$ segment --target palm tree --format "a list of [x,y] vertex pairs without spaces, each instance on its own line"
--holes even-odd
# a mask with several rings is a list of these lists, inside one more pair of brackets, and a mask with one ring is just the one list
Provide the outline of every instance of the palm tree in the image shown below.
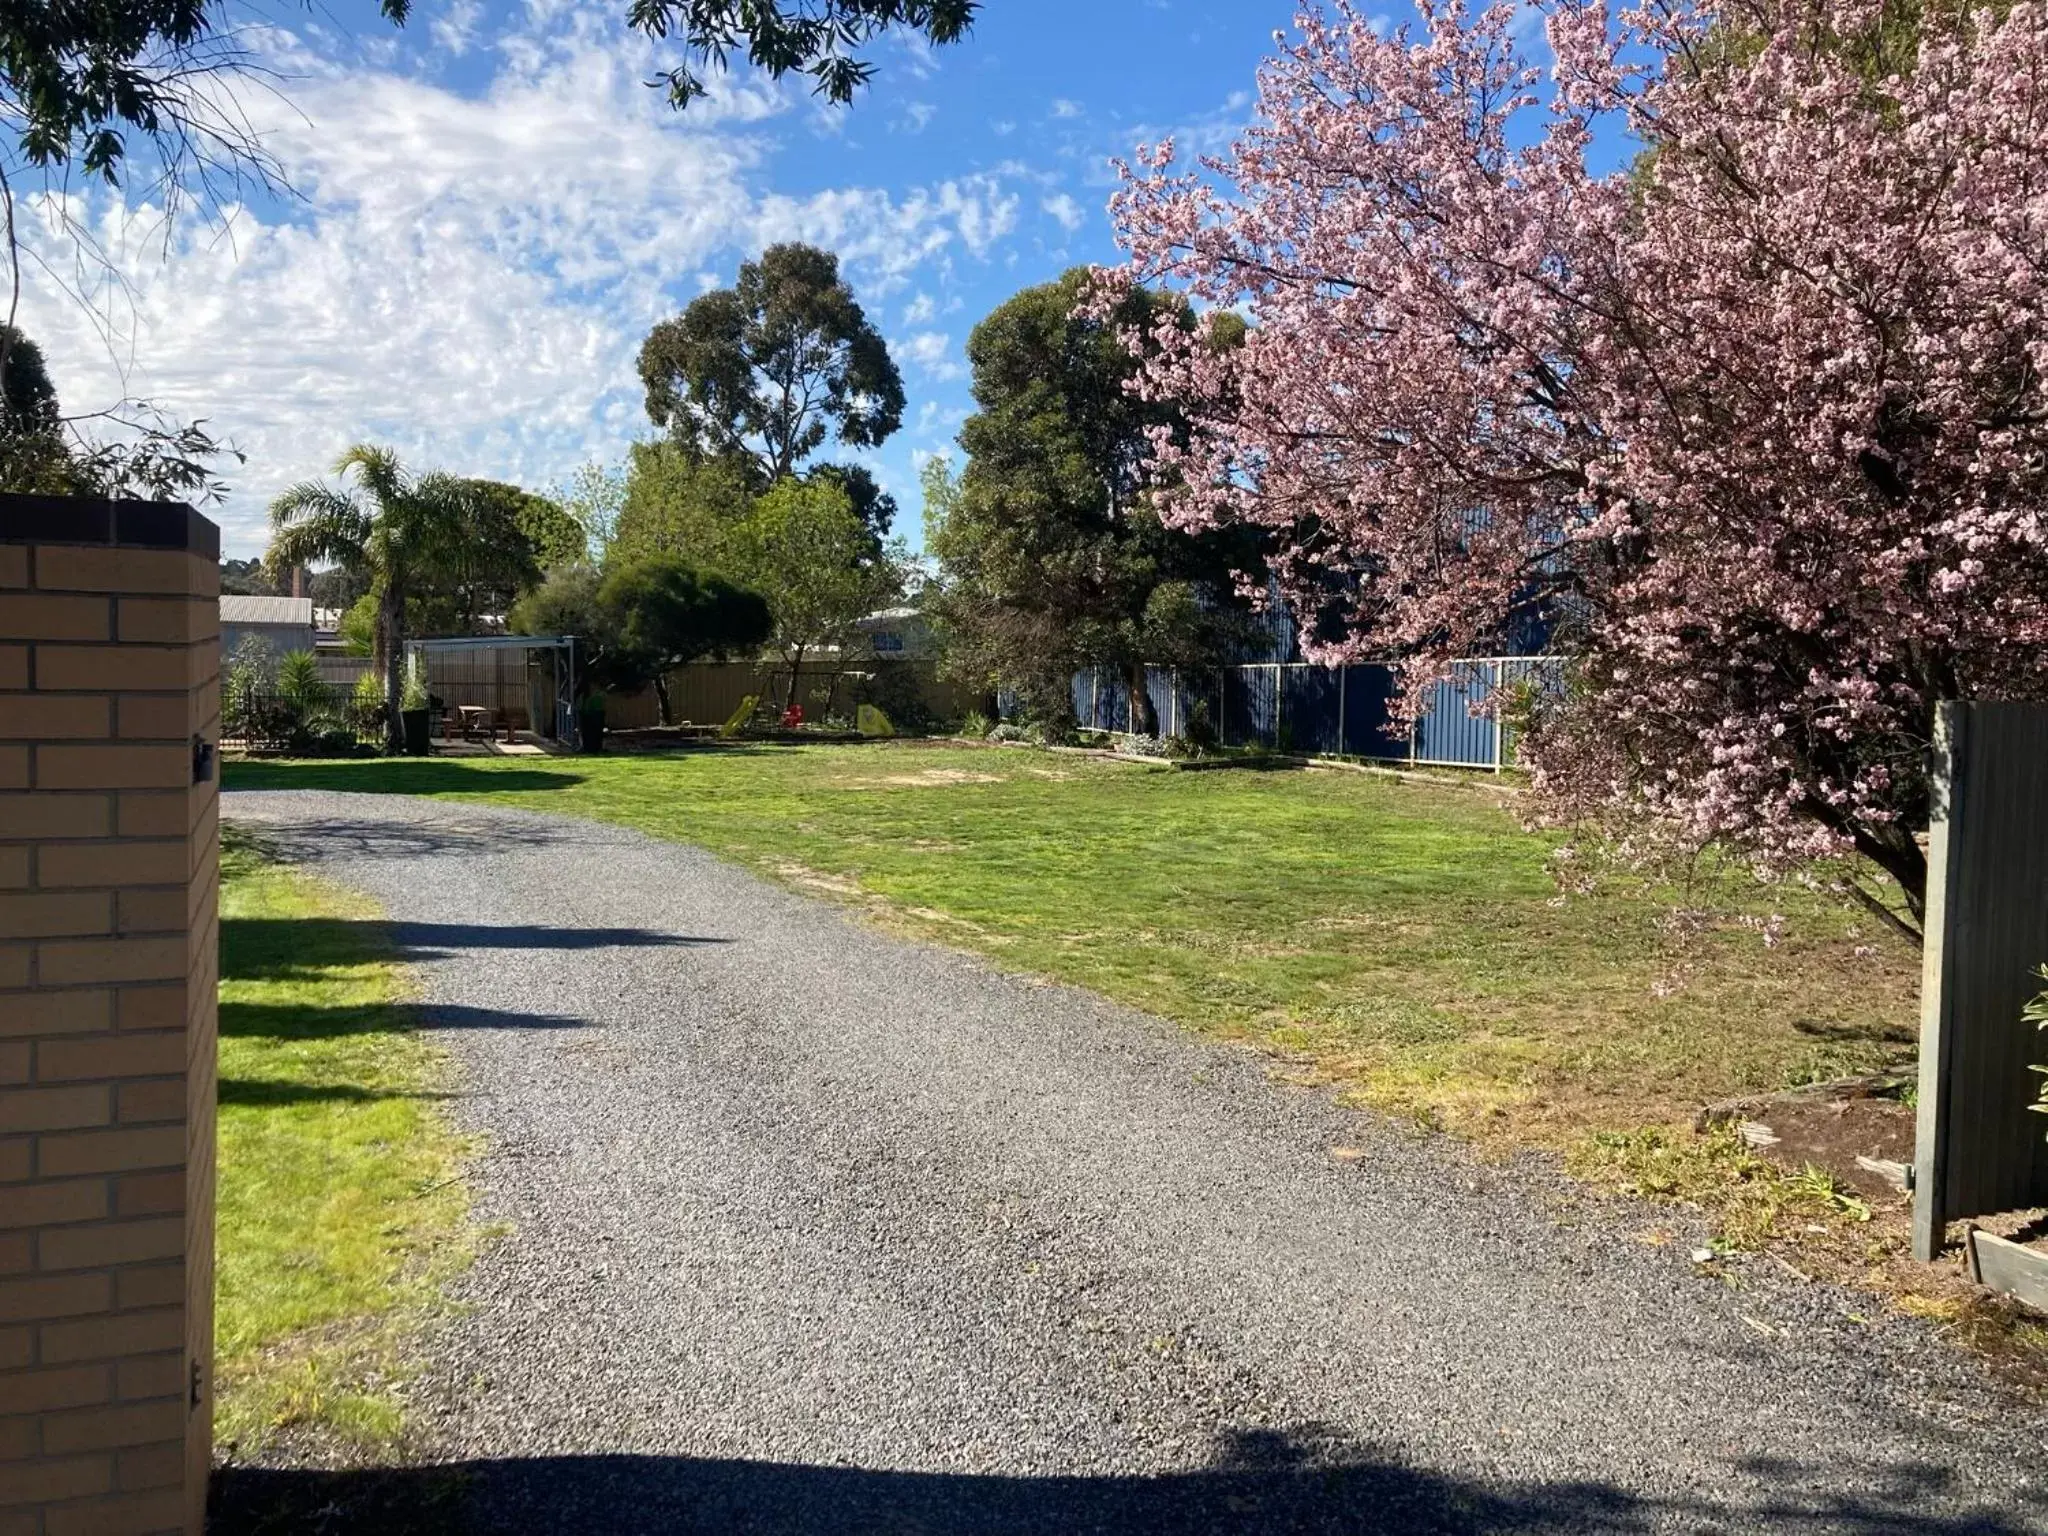
[[393,450],[361,443],[343,453],[333,469],[342,486],[305,480],[277,496],[270,509],[272,537],[267,559],[275,571],[286,571],[301,565],[336,563],[371,580],[378,597],[372,663],[384,676],[389,736],[394,751],[403,745],[400,711],[404,617],[408,587],[431,571],[461,559],[464,528],[469,524],[468,489],[460,478],[436,471],[415,477],[406,471]]

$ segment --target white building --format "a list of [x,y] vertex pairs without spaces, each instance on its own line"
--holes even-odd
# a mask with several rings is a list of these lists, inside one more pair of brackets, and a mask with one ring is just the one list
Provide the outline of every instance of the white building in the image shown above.
[[294,651],[314,649],[314,609],[310,598],[232,595],[220,596],[221,655],[224,661],[232,657],[246,636],[257,636],[268,646],[274,659]]
[[928,660],[937,655],[938,646],[927,617],[919,608],[898,607],[876,611],[859,620],[856,627],[866,635],[874,657],[879,660]]

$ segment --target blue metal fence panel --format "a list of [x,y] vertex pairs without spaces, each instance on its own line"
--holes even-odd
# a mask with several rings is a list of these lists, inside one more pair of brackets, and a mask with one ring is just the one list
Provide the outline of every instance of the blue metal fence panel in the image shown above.
[[1157,666],[1147,666],[1144,675],[1146,697],[1154,713],[1158,734],[1163,738],[1177,733],[1175,677],[1172,668]]
[[1450,676],[1436,683],[1430,691],[1425,710],[1416,723],[1415,761],[1450,766],[1496,766],[1498,722],[1491,714],[1474,714],[1475,708],[1493,706],[1495,663],[1484,661],[1455,664]]
[[1125,733],[1133,728],[1133,716],[1130,686],[1127,677],[1117,672],[1100,668],[1097,673],[1098,685],[1098,699],[1097,703],[1098,729]]
[[1341,683],[1337,671],[1316,666],[1298,666],[1283,670],[1277,746],[1289,752],[1324,755],[1339,751]]
[[[1493,767],[1514,761],[1512,729],[1495,714],[1515,691],[1532,686],[1539,695],[1561,696],[1565,681],[1561,658],[1472,659],[1455,663],[1449,676],[1431,687],[1413,733],[1393,720],[1399,686],[1397,670],[1389,664],[1361,663],[1340,670],[1302,664],[1232,666],[1215,673],[1181,673],[1160,666],[1145,669],[1144,685],[1162,736],[1185,735],[1196,708],[1206,709],[1225,746],[1261,745],[1290,752],[1453,766]],[[1077,673],[1071,686],[1076,718],[1084,727],[1120,732],[1133,728],[1129,681],[1118,673],[1102,670]]]
[[1382,664],[1363,664],[1344,668],[1343,716],[1340,754],[1364,758],[1406,760],[1410,753],[1408,730],[1393,723],[1392,703],[1399,691],[1393,667]]
[[1272,745],[1277,741],[1280,667],[1253,666],[1228,669],[1224,675],[1223,699],[1222,744],[1227,746]]

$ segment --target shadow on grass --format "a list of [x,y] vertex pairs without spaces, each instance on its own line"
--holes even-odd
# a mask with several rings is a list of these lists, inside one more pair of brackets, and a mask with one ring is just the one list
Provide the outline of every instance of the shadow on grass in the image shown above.
[[264,1108],[326,1103],[362,1104],[397,1098],[421,1100],[448,1100],[457,1096],[451,1093],[428,1091],[390,1091],[366,1089],[352,1084],[309,1084],[263,1079],[221,1077],[217,1087],[217,1101],[222,1106]]
[[581,775],[566,771],[509,765],[510,759],[430,759],[385,758],[325,761],[237,759],[225,763],[222,773],[223,790],[291,789],[422,795],[472,793],[486,787],[493,791],[539,791],[569,789],[582,782]]
[[527,1013],[459,1005],[324,1007],[223,1002],[219,1008],[219,1033],[225,1037],[250,1037],[279,1039],[319,1039],[361,1034],[391,1034],[406,1030],[561,1030],[587,1027],[587,1021],[569,1016]]
[[552,1536],[794,1536],[915,1532],[925,1536],[1066,1536],[1071,1533],[1323,1533],[1327,1536],[1422,1536],[1426,1533],[1584,1533],[1607,1536],[1656,1530],[1766,1530],[1804,1536],[2014,1536],[2028,1528],[1997,1512],[1926,1508],[1950,1480],[1939,1468],[1888,1468],[1856,1493],[1813,1493],[1811,1469],[1754,1468],[1770,1485],[1748,1497],[1651,1498],[1598,1482],[1482,1483],[1391,1464],[1357,1454],[1307,1454],[1285,1435],[1256,1431],[1232,1434],[1216,1466],[1196,1472],[1146,1476],[998,1476],[870,1470],[856,1467],[623,1455],[535,1457],[342,1472],[230,1468],[215,1474],[214,1536],[370,1536]]
[[312,918],[231,918],[222,920],[223,974],[229,979],[270,981],[313,978],[332,969],[384,960],[411,963],[443,958],[455,951],[472,949],[581,951],[611,948],[679,948],[731,942],[725,939],[672,934],[638,928],[442,923],[391,923],[379,920]]

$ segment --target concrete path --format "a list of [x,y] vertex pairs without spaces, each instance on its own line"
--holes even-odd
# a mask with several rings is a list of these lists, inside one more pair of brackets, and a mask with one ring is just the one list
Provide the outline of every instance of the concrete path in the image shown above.
[[464,1466],[461,1528],[504,1533],[1640,1532],[2048,1532],[2048,1418],[1989,1389],[1968,1360],[1914,1324],[1851,1322],[1858,1300],[1749,1266],[1735,1288],[1695,1275],[1682,1248],[1636,1242],[1648,1212],[1561,1203],[1542,1169],[1478,1169],[1457,1150],[1269,1080],[1260,1062],[1075,991],[1003,976],[967,956],[895,941],[694,850],[605,826],[423,801],[310,793],[232,793],[224,814],[384,902],[427,989],[430,1024],[462,1064],[462,1116],[489,1139],[476,1173],[482,1215],[512,1224],[459,1287],[468,1310],[433,1340],[424,1418],[437,1455]]

